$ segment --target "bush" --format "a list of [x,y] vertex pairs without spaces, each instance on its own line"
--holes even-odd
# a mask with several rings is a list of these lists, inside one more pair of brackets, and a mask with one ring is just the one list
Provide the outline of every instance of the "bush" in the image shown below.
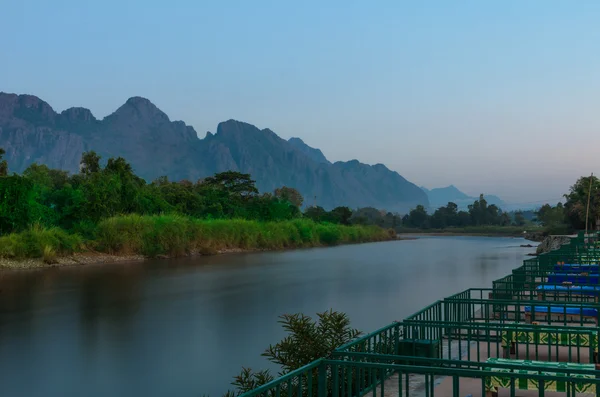
[[69,255],[81,250],[83,246],[83,239],[77,234],[70,234],[58,228],[44,228],[38,225],[34,225],[25,231],[20,233],[14,233],[0,237],[0,257],[23,259],[21,258],[43,258],[48,262],[55,262],[57,255]]

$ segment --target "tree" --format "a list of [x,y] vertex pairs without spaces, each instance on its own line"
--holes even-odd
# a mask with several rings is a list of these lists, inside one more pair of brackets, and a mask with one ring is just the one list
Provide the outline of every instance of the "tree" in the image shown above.
[[452,202],[448,202],[447,206],[438,208],[431,217],[431,226],[435,228],[444,228],[448,226],[457,226],[458,218],[458,214],[457,212],[458,208],[457,204]]
[[143,187],[146,184],[144,180],[136,175],[135,174],[131,165],[122,157],[116,158],[109,158],[106,166],[103,171],[103,173],[112,177],[119,181],[119,185],[118,189],[120,197],[120,205],[119,212],[125,213],[142,212],[138,207],[138,197]]
[[586,222],[586,216],[588,197],[588,193],[590,196],[590,200],[588,220],[588,229],[595,229],[600,228],[600,180],[596,177],[580,177],[570,189],[569,193],[565,195],[566,201],[564,206],[568,220],[575,229],[584,229]]
[[274,194],[277,198],[288,201],[294,205],[298,208],[302,206],[304,200],[302,196],[296,189],[284,186],[283,187],[275,189]]
[[251,179],[250,174],[246,174],[234,171],[228,171],[226,172],[218,173],[211,177],[205,178],[201,183],[202,186],[219,190],[224,192],[231,196],[246,198],[254,196],[258,194],[258,190],[255,185],[255,181]]
[[481,193],[479,199],[473,202],[473,204],[468,206],[469,212],[472,219],[472,223],[475,225],[481,225],[486,224],[487,201],[483,198],[485,197]]
[[[351,327],[349,317],[344,313],[329,310],[318,314],[318,321],[314,320],[310,317],[300,313],[282,315],[279,322],[288,334],[281,341],[274,345],[270,345],[262,355],[280,367],[281,371],[279,375],[283,375],[308,364],[317,359],[330,356],[335,349],[353,340],[361,335],[360,331]],[[262,371],[254,373],[245,367],[240,374],[234,378],[233,384],[237,390],[228,392],[227,396],[236,396],[254,389],[273,379],[269,371]]]
[[0,234],[20,231],[31,225],[34,220],[34,216],[31,216],[36,212],[38,205],[35,201],[35,196],[33,183],[28,179],[21,176],[15,175],[0,178]]
[[327,213],[322,207],[318,206],[311,206],[306,209],[304,213],[304,216],[314,221],[315,222],[320,222],[324,220]]
[[423,229],[428,227],[428,214],[423,205],[417,205],[417,207],[409,212],[408,216],[406,220],[407,226],[417,228]]
[[526,220],[524,216],[523,215],[522,211],[518,211],[516,212],[515,213],[515,218],[514,222],[516,226],[522,226],[526,224]]
[[352,217],[352,222],[358,224],[383,226],[384,222],[384,217],[385,213],[373,207],[364,207],[360,208],[353,212]]
[[92,151],[88,151],[83,153],[80,163],[80,172],[84,175],[88,176],[92,174],[97,173],[101,170],[100,163],[101,158],[96,152]]
[[504,212],[503,212],[501,216],[500,223],[501,226],[510,226],[511,224],[511,218],[508,213]]
[[539,208],[539,209],[536,213],[537,220],[544,226],[551,226],[565,223],[565,210],[562,203],[559,202],[554,208],[550,204],[545,204]]
[[4,156],[6,152],[5,151],[3,148],[0,148],[0,177],[4,176],[8,176],[8,164],[6,160],[3,160],[3,156]]
[[469,212],[465,211],[459,211],[457,214],[457,226],[462,227],[468,226],[472,225],[472,218]]
[[350,225],[353,214],[352,209],[351,211],[349,207],[339,206],[330,211],[327,218],[330,222],[345,225]]

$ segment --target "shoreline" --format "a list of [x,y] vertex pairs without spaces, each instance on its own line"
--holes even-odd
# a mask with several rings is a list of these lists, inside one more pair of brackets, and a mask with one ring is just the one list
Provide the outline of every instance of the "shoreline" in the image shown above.
[[49,264],[44,262],[42,258],[36,258],[14,259],[0,257],[0,272],[28,270],[49,269],[60,267],[69,267],[91,265],[112,265],[121,263],[125,264],[130,263],[138,263],[153,259],[165,259],[188,258],[205,256],[208,257],[213,256],[268,252],[283,252],[317,248],[330,248],[343,246],[395,241],[414,240],[418,238],[404,237],[398,237],[385,240],[379,240],[356,243],[347,243],[329,246],[325,245],[318,245],[307,247],[301,247],[281,249],[255,249],[229,248],[218,250],[211,254],[203,254],[198,250],[194,250],[185,255],[174,256],[164,255],[159,255],[155,257],[149,257],[139,254],[110,254],[93,251],[80,252],[67,256],[61,256],[56,258],[56,263]]
[[527,239],[522,235],[513,234],[491,233],[462,232],[416,232],[414,233],[405,232],[397,234],[405,238],[412,236],[422,237],[427,236],[451,236],[458,237],[462,236],[485,237],[499,237],[516,238],[520,238]]

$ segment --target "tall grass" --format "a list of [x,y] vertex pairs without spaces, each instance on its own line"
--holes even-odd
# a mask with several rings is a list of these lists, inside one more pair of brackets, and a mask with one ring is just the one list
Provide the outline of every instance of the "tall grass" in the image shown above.
[[41,258],[48,263],[53,263],[58,256],[67,255],[88,248],[107,253],[120,255],[137,254],[153,257],[160,255],[177,256],[187,255],[192,252],[213,253],[227,249],[272,250],[389,240],[396,235],[376,226],[347,226],[315,222],[303,219],[277,222],[262,222],[238,219],[230,220],[201,220],[178,215],[167,215],[145,216],[133,214],[110,218],[102,221],[94,227],[85,226],[86,241],[78,234],[70,234],[58,228],[45,229],[39,226],[34,226],[24,232],[0,236],[0,257],[21,259],[26,258]]
[[147,256],[166,255],[173,256],[184,255],[192,251],[211,252],[227,249],[265,249],[272,250],[279,249],[334,245],[338,244],[388,240],[392,237],[387,231],[375,226],[346,226],[334,224],[318,224],[312,221],[301,219],[278,222],[262,222],[238,219],[230,220],[201,220],[175,215],[142,216],[133,214],[111,218],[100,222],[96,232],[95,245],[98,250],[115,254],[142,254]]
[[57,256],[71,254],[82,249],[83,245],[83,239],[77,234],[70,234],[59,228],[53,228],[47,229],[35,224],[27,230],[21,233],[14,233],[0,237],[0,257],[20,259],[29,258],[43,258],[44,262],[51,263],[55,262]]

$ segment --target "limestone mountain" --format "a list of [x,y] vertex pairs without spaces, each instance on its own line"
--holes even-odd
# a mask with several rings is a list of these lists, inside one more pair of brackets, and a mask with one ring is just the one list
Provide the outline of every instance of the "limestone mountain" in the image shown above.
[[220,123],[215,134],[208,133],[204,139],[199,139],[195,130],[181,121],[171,121],[168,116],[148,100],[140,97],[131,98],[113,113],[99,120],[86,108],[70,108],[59,114],[48,104],[35,96],[0,93],[0,146],[6,149],[6,158],[12,171],[21,172],[33,162],[74,172],[78,172],[80,155],[87,150],[95,150],[105,160],[110,157],[122,156],[130,162],[137,173],[149,181],[166,174],[172,180],[187,179],[193,181],[222,171],[233,170],[251,174],[261,192],[270,192],[283,185],[296,188],[304,195],[306,205],[317,204],[329,209],[339,205],[346,205],[353,208],[367,206],[401,212],[405,212],[419,204],[428,205],[427,195],[418,187],[381,164],[370,166],[356,161],[330,163],[319,149],[312,148],[296,137],[286,141],[269,129],[260,129],[250,124],[233,120]]

